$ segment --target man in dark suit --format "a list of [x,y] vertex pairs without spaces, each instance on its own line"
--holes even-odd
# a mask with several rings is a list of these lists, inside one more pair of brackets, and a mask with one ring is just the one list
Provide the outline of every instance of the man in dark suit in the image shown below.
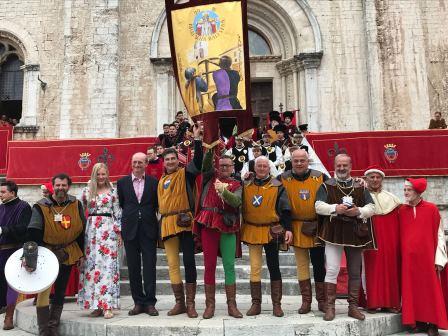
[[[117,188],[120,205],[122,209],[122,234],[127,260],[131,292],[135,307],[128,312],[129,315],[134,315],[146,313],[152,316],[157,316],[158,312],[155,307],[156,299],[155,295],[156,283],[156,252],[158,233],[158,223],[156,215],[158,208],[157,188],[158,182],[154,177],[145,174],[147,163],[147,159],[145,153],[135,153],[132,158],[132,173],[117,182]],[[143,274],[144,286],[142,286],[141,265],[141,258],[143,261]]]

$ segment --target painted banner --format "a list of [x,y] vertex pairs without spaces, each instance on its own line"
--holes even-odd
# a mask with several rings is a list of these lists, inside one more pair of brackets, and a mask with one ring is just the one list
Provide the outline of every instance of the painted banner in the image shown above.
[[143,137],[139,138],[64,140],[30,141],[11,141],[8,146],[9,158],[7,173],[7,178],[12,179],[19,184],[33,185],[48,182],[55,174],[63,172],[71,176],[74,183],[86,183],[90,178],[91,170],[93,165],[98,162],[102,162],[108,165],[111,180],[115,181],[131,172],[131,159],[133,154],[137,152],[146,153],[148,146],[156,144],[156,138],[150,137]]
[[448,130],[423,130],[419,131],[382,131],[339,133],[308,133],[306,138],[323,164],[333,176],[334,171],[334,158],[337,154],[346,153],[352,157],[352,176],[362,176],[368,166],[377,165],[384,169],[386,176],[439,176],[448,175]]
[[12,141],[13,128],[11,125],[7,124],[1,124],[0,122],[0,174],[2,175],[6,174],[7,168],[8,158],[7,153],[8,143],[11,139]]
[[237,125],[239,134],[248,135],[252,130],[253,124],[250,103],[250,84],[247,21],[247,5],[246,0],[231,1],[217,0],[191,0],[187,3],[175,4],[173,0],[165,0],[172,61],[174,72],[180,93],[189,115],[195,121],[203,121],[205,126],[204,133],[204,143],[208,148],[216,145],[219,138],[219,118],[234,118]]

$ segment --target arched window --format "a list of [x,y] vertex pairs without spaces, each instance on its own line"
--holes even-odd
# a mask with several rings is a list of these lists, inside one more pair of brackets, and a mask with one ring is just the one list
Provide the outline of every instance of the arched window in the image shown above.
[[21,117],[22,113],[23,80],[24,76],[23,70],[21,70],[21,67],[24,63],[20,54],[17,49],[6,41],[0,39],[0,116],[3,120],[5,118],[14,124],[18,123]]
[[270,55],[272,54],[271,49],[267,41],[262,35],[257,32],[253,30],[249,29],[248,31],[249,43],[249,52],[250,56],[261,56]]

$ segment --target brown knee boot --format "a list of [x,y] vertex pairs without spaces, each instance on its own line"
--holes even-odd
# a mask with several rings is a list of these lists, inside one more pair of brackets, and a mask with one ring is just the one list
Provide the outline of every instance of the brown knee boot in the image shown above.
[[277,317],[281,317],[285,315],[281,307],[282,291],[282,280],[274,280],[276,281],[271,281],[271,296],[273,307],[273,315]]
[[348,316],[359,320],[363,320],[365,319],[365,315],[360,312],[358,308],[359,292],[360,282],[358,281],[349,281],[348,291],[349,290],[347,302],[348,301],[349,304],[348,309]]
[[6,308],[5,316],[4,321],[3,330],[10,330],[14,328],[13,319],[14,312],[15,308],[15,304],[11,305],[8,305]]
[[323,282],[316,282],[315,285],[316,299],[318,303],[318,310],[325,313],[325,287]]
[[48,331],[49,335],[54,336],[55,336],[59,335],[58,330],[58,329],[63,308],[63,306],[61,305],[50,304],[49,314]]
[[335,311],[336,289],[336,284],[326,282],[324,283],[325,289],[325,314],[323,319],[326,321],[332,321],[335,317]]
[[233,317],[236,318],[242,318],[243,316],[239,310],[238,310],[236,302],[236,284],[232,284],[234,285],[225,285],[226,296],[227,300],[228,311],[228,315]]
[[50,315],[49,306],[45,306],[41,307],[36,307],[37,319],[38,328],[39,336],[49,336],[48,326],[49,320]]
[[189,318],[194,318],[198,317],[197,310],[196,312],[195,305],[196,284],[197,283],[186,283],[186,306],[187,314]]
[[168,316],[172,316],[181,314],[186,313],[185,297],[184,292],[184,288],[183,283],[179,283],[181,284],[171,284],[172,288],[175,298],[175,302],[176,302],[174,306],[167,314]]
[[312,296],[312,292],[311,281],[312,280],[308,279],[307,280],[299,281],[299,285],[302,298],[302,304],[298,311],[299,314],[306,314],[310,312],[311,310]]
[[262,297],[261,288],[261,283],[260,281],[258,282],[250,282],[250,289],[252,301],[252,305],[245,315],[249,316],[253,316],[258,315],[261,313],[261,301]]
[[215,285],[209,285],[205,284],[205,288],[206,302],[205,300],[206,307],[202,317],[205,319],[209,319],[213,317],[214,316],[215,306]]

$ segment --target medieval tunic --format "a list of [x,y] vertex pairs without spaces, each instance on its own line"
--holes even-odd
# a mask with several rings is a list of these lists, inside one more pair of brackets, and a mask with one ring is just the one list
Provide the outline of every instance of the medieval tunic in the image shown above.
[[241,230],[241,240],[247,244],[268,244],[272,239],[269,230],[271,225],[281,224],[286,231],[291,231],[290,213],[291,209],[286,192],[280,181],[270,176],[264,180],[255,179],[245,184],[243,188],[243,199],[242,208],[243,224]]
[[190,215],[191,219],[191,225],[193,222],[193,214],[195,200],[193,192],[197,175],[199,175],[202,162],[202,145],[201,141],[195,141],[195,155],[192,161],[184,168],[180,168],[172,173],[163,175],[159,181],[158,188],[158,193],[159,211],[161,215],[161,239],[165,240],[182,232],[192,230],[192,225],[186,227],[181,227],[177,225],[177,218],[179,213],[184,213]]
[[[231,206],[219,196],[214,187],[217,178],[214,174],[204,186],[201,195],[199,212],[195,219],[197,223],[208,228],[215,229],[223,233],[233,233],[238,232],[240,228],[239,211]],[[239,181],[231,178],[227,179],[221,178],[219,180],[224,183],[229,183],[227,190],[241,198],[242,189]],[[223,222],[223,217],[224,213],[233,214],[235,221],[232,226],[226,226]],[[195,234],[197,229],[195,224]]]
[[372,218],[377,246],[377,250],[368,250],[364,251],[364,264],[366,283],[367,308],[371,309],[378,308],[400,308],[400,239],[398,214],[400,203],[399,199],[395,195],[383,190],[379,192],[370,192],[375,204],[375,214]]
[[301,231],[302,227],[304,221],[317,221],[317,216],[314,205],[318,189],[319,189],[323,182],[323,175],[320,171],[310,170],[304,177],[306,178],[298,178],[290,171],[285,172],[279,177],[286,190],[291,206],[292,218],[293,246],[303,248],[311,248],[315,246],[315,238],[304,235]]
[[446,246],[440,214],[436,206],[432,203],[422,200],[416,206],[404,205],[399,209],[402,265],[401,269],[402,275],[402,323],[406,325],[415,325],[417,321],[431,323],[443,329],[448,329],[447,310],[444,300],[441,282],[435,269],[435,265],[446,266],[447,260]]
[[[72,196],[70,194],[66,202],[59,204],[51,198],[51,199],[46,198],[42,199],[35,204],[30,224],[28,228],[42,230],[42,238],[36,236],[36,231],[34,230],[33,239],[38,243],[42,242],[42,245],[52,250],[62,248],[68,255],[68,259],[62,263],[65,265],[73,265],[83,256],[84,242],[84,231],[86,222],[83,209],[81,203]],[[54,222],[55,214],[62,214],[62,222]]]
[[[369,219],[370,215],[365,216],[363,212],[369,212],[374,209],[373,200],[369,192],[363,187],[351,179],[347,181],[338,181],[332,178],[326,181],[318,190],[317,200],[315,205],[317,213],[325,216],[322,223],[319,223],[318,233],[318,237],[322,240],[328,243],[344,246],[371,248],[376,248],[373,229]],[[345,195],[353,197],[353,204],[357,206],[361,213],[357,218],[337,215],[335,210],[337,204],[342,204],[342,199]],[[357,233],[357,226],[366,227],[368,232],[363,238]]]
[[17,198],[0,205],[0,226],[2,230],[0,237],[0,306],[15,304],[17,297],[17,293],[8,286],[5,278],[4,271],[5,266],[8,259],[17,249],[21,247],[31,215],[31,208],[28,203]]

